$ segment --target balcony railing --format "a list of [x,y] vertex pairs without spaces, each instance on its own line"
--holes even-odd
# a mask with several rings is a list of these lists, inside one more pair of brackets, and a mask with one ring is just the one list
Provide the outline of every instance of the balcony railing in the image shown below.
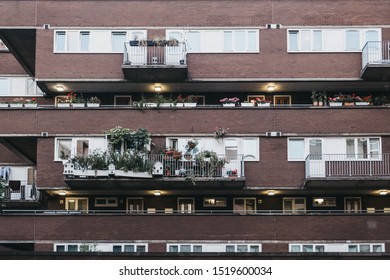
[[363,69],[369,64],[390,64],[390,41],[370,41],[365,44],[365,45],[362,50],[362,69]]
[[306,159],[306,178],[336,177],[377,177],[390,176],[390,154],[313,154],[309,154]]
[[6,200],[12,200],[10,201],[16,200],[35,201],[39,200],[39,191],[37,191],[35,184],[33,185],[29,185],[28,186],[27,181],[21,181],[21,185],[17,188],[13,188],[9,187],[5,189],[4,198]]
[[[213,158],[198,158],[194,155],[187,159],[184,158],[176,159],[171,156],[160,154],[152,154],[143,156],[141,166],[152,166],[153,170],[143,170],[140,172],[140,168],[126,167],[115,167],[114,164],[109,164],[110,160],[107,156],[107,168],[104,170],[96,170],[92,167],[81,167],[76,163],[70,161],[64,165],[64,175],[68,177],[119,177],[150,178],[162,176],[163,177],[197,177],[232,178],[244,176],[244,165],[243,154],[231,156],[220,154]],[[139,170],[136,172],[133,170]]]
[[140,46],[138,45],[134,46],[127,42],[125,43],[124,58],[123,65],[148,65],[152,66],[167,65],[186,65],[186,51],[185,44],[181,42],[174,46],[170,46],[166,45],[162,46]]

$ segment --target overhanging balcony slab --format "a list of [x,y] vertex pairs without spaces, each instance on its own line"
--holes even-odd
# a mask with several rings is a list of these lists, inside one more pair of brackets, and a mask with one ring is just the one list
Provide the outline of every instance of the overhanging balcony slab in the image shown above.
[[361,74],[361,78],[365,80],[372,81],[390,81],[390,60],[389,60],[387,61],[386,61],[381,64],[369,64],[362,70]]
[[176,177],[168,177],[148,179],[139,179],[131,178],[133,179],[121,178],[108,178],[66,178],[64,179],[70,189],[77,190],[89,190],[93,191],[95,189],[106,190],[108,189],[113,190],[117,189],[130,190],[153,190],[157,189],[168,190],[168,189],[177,190],[183,189],[184,190],[200,188],[210,188],[221,189],[225,188],[232,189],[241,189],[245,186],[246,178],[242,177],[231,178],[227,177],[220,178],[206,177],[197,177],[193,179],[182,177],[174,178]]
[[366,176],[364,177],[340,177],[308,178],[304,180],[303,187],[309,189],[321,189],[319,188],[328,189],[333,189],[337,190],[348,189],[367,189],[390,188],[390,177],[386,176],[372,177]]
[[122,68],[125,79],[131,82],[153,82],[157,81],[162,82],[175,82],[186,81],[188,74],[188,70],[187,65],[131,65],[123,64]]

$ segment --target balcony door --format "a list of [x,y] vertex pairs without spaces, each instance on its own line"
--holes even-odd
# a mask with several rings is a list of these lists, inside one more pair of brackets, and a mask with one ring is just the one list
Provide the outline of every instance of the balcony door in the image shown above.
[[143,198],[128,198],[127,201],[127,212],[130,213],[143,213],[144,209],[144,205]]
[[194,213],[195,207],[195,205],[194,198],[178,198],[178,212],[181,213]]
[[297,197],[299,198],[283,198],[283,212],[286,213],[296,214],[300,213],[304,213],[306,210],[306,199],[301,197]]
[[291,105],[291,95],[275,95],[274,98],[274,106],[287,106]]
[[346,197],[345,200],[345,211],[348,213],[360,213],[361,211],[361,198],[359,197]]
[[69,197],[70,198],[66,198],[66,210],[71,211],[77,211],[88,212],[88,198]]
[[234,208],[233,212],[235,213],[246,214],[251,214],[256,212],[256,198],[234,198]]
[[310,139],[309,142],[309,146],[310,174],[315,177],[325,177],[325,162],[322,153],[323,146],[322,143],[322,139]]

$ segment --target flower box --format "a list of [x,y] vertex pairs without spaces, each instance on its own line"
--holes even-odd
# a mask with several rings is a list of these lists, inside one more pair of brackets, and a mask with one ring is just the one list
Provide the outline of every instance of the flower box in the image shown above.
[[173,103],[160,103],[160,105],[158,106],[166,108],[173,107]]
[[266,107],[270,107],[271,103],[257,103],[257,107],[264,107],[262,108]]
[[184,103],[181,103],[179,102],[174,105],[177,107],[184,107]]
[[141,178],[152,178],[152,175],[147,172],[140,172],[126,171],[128,172],[121,170],[115,170],[115,176],[124,177]]
[[196,107],[197,103],[183,103],[184,107]]
[[94,108],[99,107],[100,107],[100,103],[87,103],[87,107],[96,107]]
[[37,103],[26,103],[25,102],[24,107],[29,108],[37,108]]
[[0,108],[5,108],[9,107],[9,104],[7,103],[0,103]]
[[85,107],[85,103],[72,103],[72,107],[77,108],[81,108]]
[[234,103],[225,103],[221,105],[223,105],[223,107],[234,107],[237,105]]
[[355,102],[355,105],[358,106],[368,106],[369,104],[369,102]]
[[157,107],[157,103],[146,103],[146,107],[150,107],[154,108]]
[[22,108],[23,107],[23,103],[10,103],[10,107],[15,108]]
[[241,107],[254,107],[255,104],[251,102],[243,102],[245,103],[241,103]]
[[340,107],[344,104],[341,102],[330,102],[329,105],[331,107]]
[[66,108],[70,107],[70,103],[58,103],[57,106],[59,108]]
[[344,106],[353,106],[356,104],[353,102],[344,102]]

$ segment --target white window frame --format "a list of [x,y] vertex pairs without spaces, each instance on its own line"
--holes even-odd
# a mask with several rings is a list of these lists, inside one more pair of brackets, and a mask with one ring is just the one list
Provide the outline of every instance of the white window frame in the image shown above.
[[[227,207],[227,198],[225,197],[204,197],[203,200],[203,207],[211,207],[220,208]],[[218,200],[222,201],[225,203],[222,205],[217,205],[216,202]],[[214,200],[214,204],[210,203],[211,204],[206,204],[207,199],[208,200]]]
[[[59,138],[55,138],[54,157],[54,161],[61,161],[65,159],[61,159],[58,155],[59,153],[58,148],[59,150],[59,141],[64,140],[70,140],[71,142],[71,150],[69,155],[67,155],[71,158],[73,158],[76,154],[77,156],[77,142],[80,141],[88,141],[89,149],[89,154],[93,153],[94,151],[99,150],[103,152],[107,150],[107,139],[104,138],[106,137],[57,137]],[[103,146],[99,145],[100,140],[101,141],[103,142]]]
[[[79,212],[77,211],[88,212],[89,210],[89,198],[87,197],[66,197],[65,200],[65,210],[70,211],[74,211]],[[79,209],[79,200],[86,200],[87,202],[87,207],[86,211],[84,208],[83,210]],[[75,200],[75,210],[69,210],[68,207],[68,201],[70,200]]]
[[[128,35],[127,31],[112,31],[111,34],[111,52],[116,53],[123,53],[124,51],[124,43],[127,41]],[[115,47],[114,40],[115,36],[119,36],[119,35],[123,36],[124,34],[125,38],[124,41],[122,45],[122,50],[114,50],[114,45]]]
[[[125,246],[134,246],[134,252],[138,252],[138,247],[145,247],[145,252],[148,252],[148,243],[100,243],[92,242],[88,241],[90,242],[76,243],[54,243],[53,246],[53,250],[54,252],[58,252],[57,250],[58,246],[64,246],[65,250],[64,252],[69,252],[68,248],[70,247],[68,246],[77,246],[77,252],[82,252],[80,248],[88,246],[93,249],[88,249],[92,252],[113,252],[114,245],[115,246],[121,246],[121,252],[125,252],[124,250]],[[76,251],[72,251],[70,252],[74,252]]]
[[[381,252],[385,252],[385,247],[384,243],[290,243],[289,246],[289,252],[292,253],[302,253],[303,251],[303,247],[306,246],[311,246],[313,247],[313,251],[309,252],[305,252],[311,254],[327,252],[353,253],[361,253],[360,249],[361,245],[366,246],[370,246],[370,250],[369,253],[377,253],[375,252],[374,251],[374,246],[380,247],[381,248]],[[357,252],[350,252],[349,249],[352,245],[357,247]],[[316,252],[316,247],[318,247],[320,246],[324,247],[324,251]],[[299,247],[299,251],[293,251],[292,248],[295,247],[295,248]],[[332,249],[329,247],[333,246],[333,248],[339,248],[336,250]]]
[[0,82],[3,83],[4,83],[4,87],[6,91],[4,92],[0,92],[0,96],[1,95],[7,96],[11,94],[11,82],[9,78],[6,78],[0,77]]
[[[114,197],[96,197],[95,200],[95,204],[94,202],[95,207],[118,207],[118,198]],[[98,203],[98,200],[103,200],[106,202],[102,203]],[[113,201],[115,202],[112,202]]]
[[[233,213],[246,214],[252,214],[256,213],[257,209],[257,201],[256,197],[234,197],[233,200]],[[237,200],[244,200],[244,210],[241,210],[235,209],[236,201]],[[248,210],[247,207],[247,200],[253,200],[254,202],[254,208],[256,208],[252,210]]]
[[[323,29],[319,28],[296,28],[292,29],[287,29],[287,52],[290,53],[320,52],[360,52],[364,46],[366,42],[366,35],[367,31],[376,31],[378,35],[378,41],[380,41],[382,35],[381,32],[381,28],[347,28],[331,29],[327,28]],[[331,50],[326,48],[326,44],[325,40],[328,39],[326,35],[330,32],[336,32],[338,31],[342,32],[342,36],[343,40],[341,45],[337,49]],[[359,48],[347,49],[347,31],[359,31]],[[318,32],[321,31],[321,43],[322,47],[320,51],[314,48],[315,44],[314,41],[315,39],[314,32]],[[297,37],[298,49],[296,50],[290,48],[291,44],[290,39],[290,34],[293,32],[297,32]],[[302,43],[303,37],[302,33],[307,33],[305,32],[310,32],[310,48],[307,49],[303,47]]]
[[[307,209],[307,206],[306,197],[283,197],[283,212],[289,214],[301,214],[306,213]],[[298,210],[296,207],[297,203],[296,202],[297,199],[303,199],[304,201],[304,210]],[[292,210],[286,210],[285,207],[285,201],[287,200],[292,200]],[[285,212],[288,211],[290,212]]]
[[[382,141],[381,137],[349,137],[345,138],[345,149],[346,159],[351,159],[364,161],[367,160],[382,160],[381,152],[382,148]],[[358,144],[361,139],[366,139],[367,143],[367,154],[359,154],[358,151]],[[377,155],[372,155],[371,145],[370,140],[375,140],[373,139],[378,139],[378,148]],[[347,141],[349,140],[353,140],[354,142],[354,154],[352,155],[347,154]]]

